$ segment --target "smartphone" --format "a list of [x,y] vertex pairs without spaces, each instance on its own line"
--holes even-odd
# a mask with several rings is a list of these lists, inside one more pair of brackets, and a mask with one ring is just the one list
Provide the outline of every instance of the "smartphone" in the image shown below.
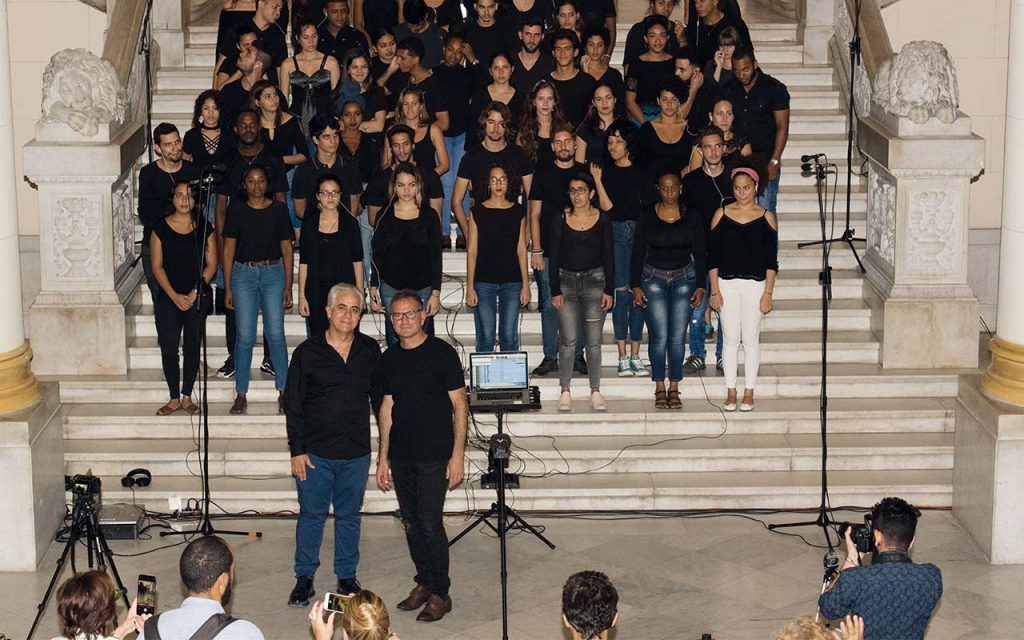
[[324,610],[340,613],[344,612],[345,603],[352,597],[350,596],[329,592],[325,594],[324,603]]
[[137,607],[136,612],[138,615],[151,614],[155,613],[156,597],[156,577],[149,575],[141,574],[138,576],[137,597]]

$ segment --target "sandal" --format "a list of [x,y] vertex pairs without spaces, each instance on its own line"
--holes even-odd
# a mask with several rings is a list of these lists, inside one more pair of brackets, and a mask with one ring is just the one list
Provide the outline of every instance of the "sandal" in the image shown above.
[[668,409],[669,405],[666,392],[663,388],[655,391],[655,405],[656,409]]
[[156,416],[167,416],[172,414],[183,409],[182,405],[180,401],[177,406],[172,406],[172,401],[170,401],[156,411]]
[[188,397],[182,399],[181,403],[181,407],[184,411],[190,415],[197,415],[200,411],[200,407],[196,404]]
[[682,408],[682,403],[680,398],[680,394],[678,390],[669,390],[667,398],[668,396],[667,408],[669,409],[678,410]]

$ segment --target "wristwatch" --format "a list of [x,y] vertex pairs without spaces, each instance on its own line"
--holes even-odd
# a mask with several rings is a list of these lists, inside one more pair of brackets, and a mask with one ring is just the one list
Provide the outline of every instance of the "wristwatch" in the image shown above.
[[770,160],[770,164],[774,166],[778,166],[780,163],[781,162],[777,159],[773,158]]

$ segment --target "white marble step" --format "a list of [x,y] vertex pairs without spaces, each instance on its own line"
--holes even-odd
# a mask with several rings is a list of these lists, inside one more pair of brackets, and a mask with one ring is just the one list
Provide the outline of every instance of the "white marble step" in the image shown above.
[[[886,370],[875,364],[834,364],[829,367],[828,387],[830,398],[886,398],[909,397],[948,398],[957,394],[958,371],[936,372],[928,370]],[[60,382],[60,400],[65,403],[162,403],[166,401],[167,389],[160,368],[132,370],[126,375],[64,377]],[[816,364],[766,364],[760,368],[756,397],[763,399],[800,398],[816,398],[820,393],[820,366]],[[618,402],[650,397],[652,392],[650,379],[645,378],[618,378],[613,367],[607,366],[602,369],[602,393],[609,401],[610,411],[618,411]],[[684,378],[680,388],[683,400],[712,399],[716,402],[724,393],[721,373],[709,369],[704,376]],[[254,369],[249,390],[249,402],[271,402],[277,398],[273,379]],[[211,375],[209,382],[209,402],[230,403],[234,395],[234,381],[221,379]],[[554,403],[557,397],[558,385],[557,376],[534,378],[530,382],[540,387],[543,403]],[[581,398],[587,383],[585,378],[577,374],[574,378]]]
[[[510,506],[524,513],[533,510],[576,510],[756,508],[804,508],[817,506],[820,494],[820,471],[705,472],[687,473],[591,473],[522,479],[522,487],[507,494]],[[947,469],[933,470],[837,471],[829,475],[829,491],[832,505],[872,505],[880,495],[898,495],[921,507],[949,507],[952,502],[952,471]],[[250,509],[262,512],[298,511],[294,479],[285,478],[256,481],[234,478],[212,478],[211,497],[221,511],[234,512]],[[105,502],[137,502],[157,511],[167,511],[167,498],[178,497],[183,500],[201,497],[200,479],[191,477],[161,478],[148,488],[132,491],[121,488],[118,475],[102,477]],[[482,490],[472,477],[473,482],[465,483],[446,497],[445,510],[453,513],[469,509],[488,508],[495,498],[494,490]],[[394,492],[380,493],[372,479],[368,479],[363,512],[392,511],[398,507]]]
[[[681,411],[657,411],[650,399],[617,401],[608,412],[601,414],[586,411],[582,405],[578,412],[560,413],[551,403],[536,411],[508,414],[504,429],[514,436],[529,439],[553,436],[639,436],[717,435],[722,429],[722,412],[702,398],[685,402]],[[830,434],[893,434],[951,433],[954,428],[955,400],[944,398],[837,398],[830,400],[827,425]],[[154,413],[159,404],[116,404],[80,403],[66,407],[64,436],[68,440],[101,440],[131,437],[133,441],[194,438],[199,420],[182,412],[155,419]],[[728,430],[731,435],[786,434],[818,434],[820,429],[819,400],[814,398],[759,399],[756,412],[728,414]],[[229,415],[229,403],[210,403],[211,433],[218,439],[279,440],[284,432],[284,417],[278,414],[276,403],[250,402],[247,415]],[[494,432],[494,417],[478,413],[476,420],[484,434]],[[159,429],[149,428],[158,422]]]

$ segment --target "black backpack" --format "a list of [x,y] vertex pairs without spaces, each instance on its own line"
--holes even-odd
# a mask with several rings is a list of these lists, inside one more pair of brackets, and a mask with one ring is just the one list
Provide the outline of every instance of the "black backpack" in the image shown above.
[[[220,613],[211,615],[188,640],[214,640],[219,633],[237,620],[226,613]],[[147,640],[162,640],[158,630],[158,621],[160,613],[146,621],[143,632]]]

